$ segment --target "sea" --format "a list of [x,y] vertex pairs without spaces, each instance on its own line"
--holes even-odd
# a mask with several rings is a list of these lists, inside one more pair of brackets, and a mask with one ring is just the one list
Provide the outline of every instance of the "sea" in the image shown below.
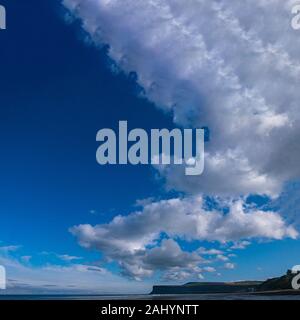
[[193,295],[185,294],[175,294],[173,295],[0,295],[0,300],[91,300],[96,301],[113,300],[117,301],[118,300],[158,300],[179,300],[183,301],[188,300],[200,301],[211,300],[300,300],[300,295],[270,295],[262,294],[264,295],[252,294],[191,294]]

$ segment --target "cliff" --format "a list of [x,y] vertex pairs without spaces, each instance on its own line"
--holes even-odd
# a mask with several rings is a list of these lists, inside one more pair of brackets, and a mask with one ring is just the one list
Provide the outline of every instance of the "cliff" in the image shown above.
[[286,274],[286,275],[280,277],[269,279],[264,282],[260,285],[258,287],[258,291],[268,291],[287,290],[292,290],[292,285],[291,285],[293,277],[295,277],[295,273],[294,275],[289,269]]
[[267,281],[251,281],[229,282],[193,282],[182,285],[170,285],[154,286],[151,294],[197,294],[230,293],[252,293],[254,292],[258,294],[263,293],[269,293],[276,292],[278,293],[291,292],[294,294],[300,294],[300,290],[293,290],[291,285],[293,277],[296,277],[289,269],[286,274],[287,275],[266,280]]

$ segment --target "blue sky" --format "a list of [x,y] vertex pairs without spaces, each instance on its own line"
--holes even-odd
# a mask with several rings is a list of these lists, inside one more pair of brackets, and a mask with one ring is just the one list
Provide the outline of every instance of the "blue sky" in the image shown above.
[[[136,84],[124,75],[117,76],[112,74],[108,67],[108,59],[104,50],[97,50],[84,44],[76,27],[66,25],[62,17],[62,8],[51,4],[41,4],[30,7],[20,4],[8,11],[14,23],[2,37],[1,59],[5,62],[1,68],[1,90],[2,104],[1,113],[3,141],[6,152],[2,159],[2,177],[5,182],[1,185],[5,194],[2,204],[6,220],[14,214],[15,230],[20,232],[24,227],[24,219],[28,221],[31,232],[41,247],[51,245],[61,232],[61,240],[65,238],[65,231],[71,224],[87,221],[97,222],[99,217],[88,212],[94,210],[99,214],[101,219],[110,219],[109,212],[115,214],[134,204],[137,199],[154,195],[155,181],[151,176],[151,168],[147,167],[134,168],[130,166],[101,168],[95,161],[95,151],[98,145],[95,140],[97,131],[102,127],[116,128],[120,119],[127,119],[133,127],[139,124],[146,128],[151,128],[155,126],[168,127],[172,125],[171,119],[166,117],[149,103],[136,97]],[[54,238],[42,237],[45,231],[50,228]],[[29,37],[22,37],[24,21]],[[17,231],[15,241],[22,241],[18,236]],[[9,238],[11,233],[5,228]],[[36,224],[43,229],[35,228]],[[115,196],[116,192],[118,196],[117,202]],[[56,223],[59,216],[60,223]]]
[[[194,181],[185,181],[170,172],[162,172],[150,166],[99,166],[95,159],[97,144],[95,140],[97,131],[102,128],[117,128],[119,120],[127,120],[131,128],[173,128],[179,125],[196,125],[193,121],[199,114],[194,109],[195,99],[186,102],[193,107],[187,110],[183,118],[181,109],[163,108],[164,102],[157,100],[155,93],[143,94],[143,82],[138,80],[145,70],[138,65],[136,70],[130,70],[131,64],[114,73],[114,56],[109,52],[117,39],[112,39],[111,47],[99,41],[96,46],[90,42],[77,19],[71,23],[66,18],[66,10],[59,1],[38,1],[14,2],[1,0],[7,11],[8,29],[0,32],[0,132],[1,138],[0,199],[0,263],[7,267],[9,279],[17,281],[17,285],[11,284],[11,291],[46,291],[47,285],[55,282],[54,274],[58,269],[63,280],[69,277],[57,290],[71,290],[73,281],[77,290],[103,292],[147,292],[153,283],[182,283],[203,278],[210,281],[252,279],[262,279],[282,274],[289,268],[299,263],[299,243],[294,219],[289,219],[289,207],[283,214],[277,186],[272,182],[257,186],[259,196],[254,196],[251,187],[237,195],[234,183],[229,180],[230,195],[224,192],[209,174],[202,179],[209,189]],[[188,240],[188,233],[175,226],[177,233],[168,225],[155,228],[147,234],[144,225],[139,233],[133,229],[141,224],[135,216],[137,211],[147,221],[158,210],[174,210],[176,217],[190,209],[196,218],[199,212],[190,203],[197,205],[201,193],[201,205],[211,207],[202,213],[203,217],[215,211],[224,213],[224,217],[214,216],[226,229],[225,233],[213,235],[213,227],[208,227],[207,235],[194,235]],[[234,220],[226,220],[226,211],[237,212],[246,218],[244,211],[253,214],[257,224],[244,220],[240,236],[228,234]],[[273,233],[260,227],[264,222],[262,212],[269,212],[270,228],[278,228]],[[131,252],[123,259],[125,250],[120,244],[107,248],[114,241],[127,242]],[[206,93],[199,104],[200,114],[205,114]],[[112,222],[117,215],[122,215],[124,220],[120,227]],[[123,231],[137,233],[133,236],[121,235]],[[208,144],[214,149],[214,133]],[[242,200],[242,209],[234,205]],[[204,252],[210,249],[218,250],[218,253]],[[201,125],[206,125],[210,120],[204,116],[205,122]],[[108,239],[107,243],[100,239],[102,235]],[[84,286],[77,279],[82,275]],[[180,95],[178,105],[185,99]],[[178,205],[173,203],[171,199],[178,199]],[[138,241],[144,235],[148,240]],[[207,196],[215,200],[209,203]],[[82,225],[91,226],[88,231]],[[151,233],[159,233],[152,239]],[[182,265],[184,259],[191,262]],[[136,201],[148,199],[141,204]],[[188,221],[186,215],[181,222]],[[164,256],[165,251],[173,254]],[[162,221],[164,213],[159,213]],[[298,195],[296,187],[294,198]]]

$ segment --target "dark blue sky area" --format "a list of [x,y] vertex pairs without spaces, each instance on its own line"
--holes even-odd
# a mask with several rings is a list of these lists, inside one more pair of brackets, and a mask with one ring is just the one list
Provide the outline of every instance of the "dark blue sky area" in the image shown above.
[[[9,243],[21,244],[35,250],[59,250],[81,250],[67,230],[71,226],[81,223],[100,223],[110,220],[116,213],[125,213],[137,199],[156,195],[161,192],[160,185],[155,181],[150,166],[134,167],[130,166],[102,167],[96,163],[95,156],[97,145],[95,138],[97,131],[102,128],[116,127],[119,120],[128,120],[130,128],[141,127],[146,129],[151,128],[172,127],[171,116],[162,117],[162,113],[145,100],[137,97],[138,88],[133,78],[122,75],[115,75],[110,71],[105,49],[98,50],[82,41],[77,41],[84,36],[75,24],[71,26],[65,23],[61,6],[55,1],[33,1],[0,1],[6,6],[8,30],[0,33],[0,133],[1,137],[0,198],[0,209],[2,222],[0,226],[1,241]],[[97,211],[96,216],[89,213],[92,209]]]

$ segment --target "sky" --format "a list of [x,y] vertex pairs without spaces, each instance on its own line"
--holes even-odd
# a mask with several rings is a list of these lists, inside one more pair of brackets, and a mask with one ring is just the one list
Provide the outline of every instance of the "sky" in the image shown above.
[[[1,1],[7,12],[7,30],[0,30],[0,124],[1,146],[0,188],[0,264],[6,267],[9,287],[4,293],[148,293],[153,284],[179,284],[191,281],[230,281],[268,278],[280,275],[299,263],[299,156],[299,91],[296,87],[300,72],[298,32],[290,27],[292,1],[242,1],[234,0],[229,4],[224,1],[165,0],[161,1],[105,0]],[[130,128],[208,128],[210,135],[206,142],[205,173],[197,177],[184,176],[184,166],[134,166],[130,165],[100,166],[96,161],[96,132],[103,128],[117,129],[120,120],[127,120]]]

